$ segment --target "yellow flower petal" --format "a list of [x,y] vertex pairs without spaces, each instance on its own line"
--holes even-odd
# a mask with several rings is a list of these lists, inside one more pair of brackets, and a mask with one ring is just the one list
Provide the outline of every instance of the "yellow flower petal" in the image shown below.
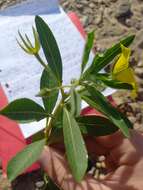
[[121,82],[127,83],[132,85],[133,87],[133,89],[131,93],[131,96],[135,98],[137,95],[138,87],[134,76],[134,72],[133,72],[132,68],[129,67],[129,61],[131,50],[128,48],[127,48],[121,44],[121,48],[122,52],[119,58],[114,66],[112,73],[112,77],[117,80]]
[[115,75],[113,75],[113,78],[122,82],[124,82],[132,85],[134,89],[133,88],[131,96],[135,98],[137,95],[138,87],[134,76],[134,72],[132,68],[128,68],[120,72]]
[[114,66],[112,73],[115,74],[116,74],[128,68],[129,66],[129,61],[131,50],[128,48],[127,48],[121,44],[121,48],[122,52],[118,60]]

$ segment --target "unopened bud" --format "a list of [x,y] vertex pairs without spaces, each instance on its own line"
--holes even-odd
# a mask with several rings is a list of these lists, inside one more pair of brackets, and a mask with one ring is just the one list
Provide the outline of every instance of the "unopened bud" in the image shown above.
[[22,42],[21,44],[17,39],[17,41],[19,45],[25,52],[29,54],[34,55],[38,54],[38,53],[40,49],[40,43],[38,34],[34,27],[32,27],[33,33],[35,44],[33,45],[28,36],[27,37],[26,33],[24,38],[20,32],[18,32],[20,38]]

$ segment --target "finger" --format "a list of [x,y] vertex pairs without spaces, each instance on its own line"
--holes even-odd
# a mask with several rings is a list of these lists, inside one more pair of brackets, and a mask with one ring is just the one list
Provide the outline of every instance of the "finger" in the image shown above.
[[119,166],[123,165],[127,165],[131,166],[136,164],[138,162],[143,158],[143,152],[140,150],[143,150],[143,136],[139,133],[134,130],[130,130],[130,138],[124,138],[124,137],[121,133],[117,133],[113,135],[107,137],[103,137],[96,139],[99,144],[105,147],[107,147],[108,151],[108,152],[106,155],[106,160],[108,167],[113,166],[113,168],[117,168]]
[[117,166],[124,165],[133,165],[140,161],[143,157],[143,152],[140,150],[143,150],[143,136],[141,134],[134,130],[132,130],[130,131],[131,135],[130,139],[124,138],[121,143],[118,144],[118,146],[113,147],[108,156],[109,156],[113,163],[117,165]]

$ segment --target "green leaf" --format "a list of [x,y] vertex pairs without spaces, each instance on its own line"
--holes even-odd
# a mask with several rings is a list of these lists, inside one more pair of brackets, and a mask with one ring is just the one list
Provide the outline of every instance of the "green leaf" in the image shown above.
[[59,142],[63,142],[63,106],[59,105],[57,109],[56,107],[56,113],[53,119],[52,118],[52,122],[51,125],[53,126],[52,129],[51,134],[49,139],[48,144],[58,143]]
[[132,90],[133,88],[134,87],[130,84],[122,82],[115,80],[102,80],[103,83],[107,86],[112,87],[110,88],[121,89]]
[[109,118],[109,120],[119,128],[123,133],[126,137],[128,137],[130,136],[128,128],[132,128],[132,124],[123,117],[121,113],[108,102],[107,101],[105,97],[98,91],[93,87],[90,86],[86,86],[87,89],[90,95],[88,96],[82,96],[82,97],[88,104],[96,109],[102,113]]
[[68,160],[72,173],[74,177],[77,182],[80,182],[84,176],[87,168],[88,155],[86,149],[83,138],[82,136],[78,125],[74,118],[66,108],[64,108],[63,113],[63,128],[64,140],[67,156]]
[[119,44],[123,44],[125,46],[129,46],[133,41],[135,37],[135,35],[130,35],[132,36],[129,36],[122,40],[118,43],[112,47],[108,49],[107,50],[104,54],[100,55],[102,54],[97,54],[94,59],[93,62],[90,67],[86,70],[84,74],[84,78],[88,77],[89,73],[95,74],[97,73],[106,66],[120,53],[121,53],[121,45]]
[[[99,136],[103,136],[111,134],[117,131],[119,128],[113,124],[110,120],[102,116],[90,115],[88,116],[80,116],[76,118],[76,122],[77,122],[79,126],[81,131],[84,135],[88,135],[96,137]],[[52,144],[59,143],[63,142],[63,130],[60,122],[58,123],[57,121],[56,125],[53,126],[50,137],[48,143],[48,144]]]
[[[45,88],[49,88],[50,89],[54,88],[58,86],[58,82],[55,77],[54,75],[48,66],[47,65],[47,69],[44,69],[43,73],[42,74],[40,84],[40,88],[41,90]],[[58,98],[59,93],[59,89],[55,89],[54,92],[50,93],[49,96],[50,97],[44,97],[42,98],[43,102],[45,108],[47,113],[52,113],[53,110],[55,106],[56,102]]]
[[44,109],[38,104],[32,100],[25,98],[21,98],[23,99],[18,99],[14,101],[9,104],[3,109],[0,111],[0,115],[3,115],[13,120],[15,120],[23,123],[24,122],[29,122],[38,121],[45,118],[46,117],[50,116],[50,115],[46,113]]
[[110,120],[102,116],[90,115],[88,116],[81,116],[77,118],[76,119],[77,122],[80,127],[82,133],[93,136],[103,136],[111,134],[117,131],[118,129]]
[[33,135],[32,135],[31,139],[32,137],[32,143],[43,139],[45,138],[45,135],[44,130],[42,130],[40,131]]
[[45,140],[40,140],[42,141],[38,141],[29,145],[23,150],[17,154],[14,158],[11,159],[8,164],[7,171],[8,179],[11,181],[13,181],[17,176],[23,172],[24,172],[24,170],[31,166],[36,160],[38,160],[39,157],[42,151],[45,144]]
[[71,107],[70,112],[71,114],[76,117],[80,115],[81,109],[81,98],[79,94],[76,90],[75,88],[71,88],[70,95],[71,93],[70,102],[70,109]]
[[85,46],[82,60],[81,71],[82,73],[84,71],[85,67],[88,62],[90,53],[93,46],[94,42],[95,31],[93,31],[89,33],[88,32],[87,39]]
[[97,81],[97,79],[102,81],[105,85],[110,87],[113,88],[118,89],[122,89],[133,90],[133,86],[132,85],[127,83],[121,82],[117,80],[112,79],[111,76],[105,76],[105,74],[96,74],[98,75],[94,75],[96,79]]
[[49,27],[41,17],[37,16],[36,15],[35,20],[36,26],[38,34],[39,34],[39,38],[44,52],[46,59],[49,65],[49,66],[56,77],[56,78],[60,84],[62,81],[62,61],[59,49],[56,41],[52,32]]

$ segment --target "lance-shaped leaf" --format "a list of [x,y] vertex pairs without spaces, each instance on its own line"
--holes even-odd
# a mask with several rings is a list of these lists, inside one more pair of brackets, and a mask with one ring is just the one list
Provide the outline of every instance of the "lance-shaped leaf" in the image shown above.
[[66,149],[66,152],[69,164],[73,175],[76,180],[76,181],[80,182],[84,176],[87,168],[87,165],[88,157],[86,149],[83,138],[82,136],[78,125],[74,118],[66,108],[64,108],[63,113],[63,127],[64,141]]
[[87,39],[85,46],[83,55],[81,68],[81,72],[83,72],[85,68],[87,63],[88,63],[90,53],[94,43],[94,40],[95,32],[93,31],[89,33],[88,32]]
[[32,100],[25,98],[21,98],[23,99],[18,99],[14,101],[9,104],[4,108],[0,111],[0,115],[3,115],[13,120],[15,120],[23,123],[24,122],[29,122],[38,121],[46,117],[50,116],[50,115],[46,113],[44,109],[38,104]]
[[84,78],[88,77],[89,73],[95,73],[95,74],[97,73],[106,66],[120,53],[121,53],[121,45],[119,44],[122,44],[127,47],[128,46],[132,43],[135,37],[136,36],[132,35],[128,37],[127,37],[112,47],[108,49],[107,50],[104,54],[100,55],[101,54],[97,54],[94,59],[93,62],[90,67],[86,70],[84,74]]
[[71,87],[70,96],[71,94],[70,101],[70,109],[71,107],[70,112],[71,114],[76,117],[80,115],[81,109],[81,98],[79,94],[74,87],[72,89]]
[[[58,86],[58,82],[55,77],[55,76],[48,66],[46,67],[48,68],[44,69],[44,70],[41,77],[40,88],[41,89],[47,88],[50,89],[54,88]],[[42,98],[43,102],[45,108],[47,113],[51,113],[52,112],[54,108],[58,97],[59,91],[60,90],[56,89],[51,93],[50,93],[48,97],[44,97]]]
[[111,87],[112,88],[119,89],[123,89],[132,90],[133,88],[133,86],[131,84],[123,82],[113,79],[112,78],[111,76],[106,76],[103,74],[98,74],[94,77],[99,80],[100,80],[107,86]]
[[120,112],[110,104],[102,94],[93,87],[89,86],[86,86],[87,89],[90,95],[88,96],[82,96],[82,97],[88,104],[96,109],[102,113],[106,116],[121,130],[126,137],[129,137],[129,132],[128,128],[132,128],[132,124],[124,118]]
[[45,140],[40,140],[42,141],[38,141],[29,145],[23,150],[17,154],[14,158],[11,159],[8,164],[7,171],[8,179],[11,181],[13,181],[17,176],[23,172],[24,172],[24,170],[31,166],[36,160],[38,160],[39,157],[42,151],[45,144]]
[[60,84],[62,81],[62,61],[59,49],[57,43],[53,34],[49,27],[41,17],[37,16],[36,16],[35,20],[37,31],[38,32],[40,41],[45,55],[47,61],[49,65],[49,66],[55,75],[57,79],[59,82]]
[[118,129],[118,127],[113,124],[109,119],[102,116],[90,115],[88,116],[81,116],[77,118],[76,119],[77,122],[80,127],[82,133],[87,135],[96,136],[103,136],[111,134],[117,131]]

